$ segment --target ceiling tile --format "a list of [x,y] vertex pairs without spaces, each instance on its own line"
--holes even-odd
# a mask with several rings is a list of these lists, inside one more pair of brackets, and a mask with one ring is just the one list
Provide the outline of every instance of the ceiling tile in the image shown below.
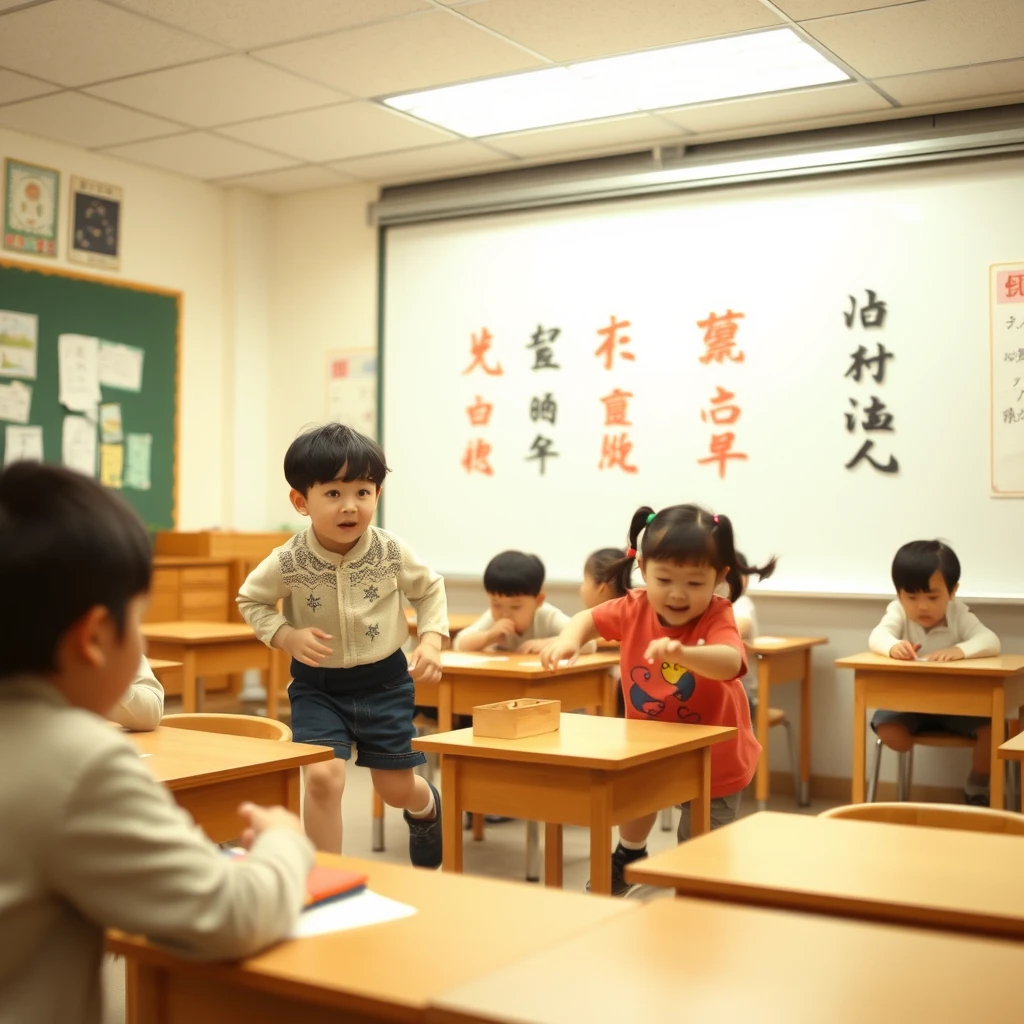
[[450,140],[455,137],[449,133],[368,102],[353,102],[277,117],[219,129],[222,134],[290,154],[301,160],[319,163],[420,146]]
[[331,166],[366,180],[384,183],[412,181],[453,171],[466,173],[500,164],[510,165],[514,162],[511,158],[470,141],[462,141],[377,155],[336,163]]
[[313,39],[257,51],[259,57],[360,97],[374,97],[496,75],[538,66],[542,62],[509,43],[447,11],[435,10],[428,13]]
[[108,0],[118,6],[158,19],[241,50],[307,37],[356,25],[374,22],[431,7],[425,0],[151,0]]
[[779,125],[798,121],[864,111],[889,110],[891,105],[875,91],[863,83],[849,83],[827,87],[803,90],[679,108],[658,113],[692,132],[704,133],[775,124]]
[[218,179],[279,169],[293,165],[295,161],[205,132],[190,132],[168,138],[108,148],[105,152],[131,160],[200,179]]
[[89,88],[87,92],[198,127],[209,127],[339,102],[341,97],[333,90],[243,56],[229,56],[123,79]]
[[457,8],[460,13],[555,61],[571,61],[672,44],[751,29],[780,25],[785,23],[759,0],[667,0],[499,0],[486,0]]
[[523,158],[551,155],[569,154],[580,150],[616,149],[633,144],[664,140],[683,135],[682,131],[663,121],[645,114],[640,114],[587,123],[561,126],[488,137],[487,142],[497,148]]
[[19,73],[0,68],[0,104],[15,102],[25,99],[58,91],[60,87]]
[[86,148],[107,146],[181,132],[180,125],[131,110],[75,92],[62,92],[0,107],[0,124],[6,127]]
[[0,64],[29,74],[34,74],[67,86],[77,86],[217,55],[221,47],[92,0],[53,0],[47,3],[4,15],[0,32]]
[[324,167],[307,166],[217,181],[217,184],[227,187],[243,187],[276,194],[285,194],[339,186],[352,183],[357,180],[352,176],[336,172]]
[[807,32],[866,78],[875,78],[987,62],[1024,56],[1024,21],[1019,0],[920,0],[914,3],[810,22],[804,26]]
[[1024,92],[1024,59],[927,72],[911,75],[879,79],[876,84],[904,105],[921,105],[977,97],[985,97]]
[[868,10],[907,3],[912,0],[772,0],[775,6],[792,19],[801,21]]

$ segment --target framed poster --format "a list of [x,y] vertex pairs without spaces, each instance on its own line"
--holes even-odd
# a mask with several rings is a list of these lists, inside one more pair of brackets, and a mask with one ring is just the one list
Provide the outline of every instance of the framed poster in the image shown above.
[[60,175],[58,171],[26,164],[9,157],[5,162],[4,227],[3,248],[13,251],[56,258]]
[[71,192],[70,211],[71,229],[68,259],[116,271],[120,266],[120,234],[123,191],[120,187],[72,175],[71,180]]

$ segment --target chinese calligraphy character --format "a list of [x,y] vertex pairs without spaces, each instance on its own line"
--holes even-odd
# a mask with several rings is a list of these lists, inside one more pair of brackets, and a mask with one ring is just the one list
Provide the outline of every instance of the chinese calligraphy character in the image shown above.
[[630,426],[633,424],[627,419],[628,411],[627,404],[629,399],[633,397],[633,392],[626,392],[617,388],[612,392],[599,400],[605,404],[605,426]]
[[1011,298],[1024,296],[1024,274],[1008,274],[1005,285],[1005,298]]
[[[1019,377],[1014,379],[1012,387],[1015,389],[1019,389],[1020,388],[1021,378]],[[1018,390],[1016,401],[1021,401],[1024,396],[1024,389]]]
[[474,404],[465,408],[468,416],[471,426],[484,426],[488,425],[493,409],[493,404],[484,401],[478,394]]
[[553,350],[552,346],[557,339],[561,332],[560,328],[543,329],[539,324],[532,337],[531,344],[526,347],[534,350],[535,362],[531,369],[535,371],[546,368],[559,369],[560,365],[553,362]]
[[895,357],[894,353],[887,351],[884,345],[880,343],[877,345],[878,355],[868,357],[866,348],[862,345],[858,347],[857,351],[850,354],[851,364],[843,377],[852,377],[855,382],[860,382],[863,371],[867,368],[874,367],[873,379],[878,383],[883,383],[886,369],[886,361]]
[[547,392],[543,398],[536,396],[531,400],[530,409],[530,415],[533,422],[540,420],[544,420],[555,426],[557,414],[557,403],[554,399],[551,392]]
[[546,459],[553,457],[559,457],[560,454],[551,450],[555,441],[538,434],[531,445],[530,450],[533,454],[527,456],[525,460],[539,460],[541,476],[545,474],[546,466]]
[[718,426],[734,424],[740,418],[741,410],[737,405],[722,403],[729,403],[735,398],[735,394],[718,385],[716,396],[710,400],[713,407],[710,411],[701,410],[702,421],[707,422],[709,414],[713,424]]
[[[866,289],[868,301],[860,310],[861,323],[864,328],[879,328],[883,327],[887,311],[887,302],[877,300],[876,292],[870,289]],[[857,303],[854,296],[850,294],[851,310],[843,314],[845,323],[848,328],[852,329],[857,309]]]
[[715,462],[719,463],[719,476],[724,479],[727,460],[733,459],[748,460],[748,454],[731,451],[736,439],[734,432],[728,432],[712,435],[710,446],[710,456],[697,460],[698,464],[707,464]]
[[[893,414],[887,411],[885,404],[880,401],[877,396],[873,396],[870,405],[864,409],[865,418],[862,424],[864,431],[893,431]],[[856,422],[854,414],[847,412],[845,416],[848,431],[854,432]],[[858,403],[855,399],[849,399],[850,405],[855,409]]]
[[488,366],[486,362],[486,354],[490,348],[493,337],[485,326],[479,336],[475,333],[472,334],[471,354],[474,359],[462,373],[466,375],[479,366],[487,375],[504,375],[500,362],[493,368]]
[[738,319],[745,318],[745,314],[728,309],[722,317],[711,312],[706,320],[696,322],[697,326],[705,330],[704,339],[706,350],[699,360],[702,364],[707,365],[713,360],[721,364],[727,358],[734,362],[744,362],[745,352],[735,352],[735,339],[738,329]]
[[[617,336],[619,330],[632,326],[630,321],[619,321],[612,315],[608,326],[598,329],[597,333],[605,339],[599,347],[594,351],[594,356],[604,356],[605,370],[611,370],[616,349],[616,345],[622,346],[630,344],[631,339],[629,335]],[[619,352],[620,358],[631,361],[635,361],[635,354],[627,351]]]
[[852,460],[845,465],[845,469],[852,469],[862,460],[867,460],[874,468],[880,472],[888,474],[896,473],[899,467],[898,462],[895,456],[890,456],[888,463],[884,465],[881,464],[871,457],[870,452],[874,445],[873,439],[867,439]]
[[638,467],[628,462],[633,445],[625,431],[617,435],[604,435],[601,458],[598,466],[599,470],[611,469],[617,466],[627,473],[638,473]]
[[467,445],[466,451],[460,463],[467,473],[471,474],[475,472],[484,475],[493,476],[494,472],[489,460],[493,448],[485,441],[479,438],[474,441],[470,441]]

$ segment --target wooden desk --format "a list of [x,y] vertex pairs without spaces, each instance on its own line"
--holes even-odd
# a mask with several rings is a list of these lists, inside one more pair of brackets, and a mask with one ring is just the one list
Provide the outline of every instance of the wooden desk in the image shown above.
[[166,691],[169,686],[173,686],[180,692],[183,679],[183,663],[175,661],[147,658],[148,663],[154,675]]
[[182,662],[182,703],[184,712],[191,713],[200,709],[201,696],[198,692],[197,678],[202,676],[241,672],[252,667],[267,671],[267,715],[276,719],[278,714],[277,698],[280,685],[280,663],[247,624],[223,622],[183,622],[144,623],[141,629],[147,641],[147,652],[157,659],[166,659]]
[[1024,857],[1024,837],[1008,835],[763,812],[627,867],[627,880],[672,888],[679,894],[826,914],[1024,938],[1024,890],[1016,883]]
[[604,894],[610,893],[611,827],[677,803],[690,802],[691,830],[696,835],[709,829],[711,745],[734,737],[737,729],[563,714],[559,731],[515,740],[475,737],[471,728],[413,739],[414,748],[443,754],[441,768],[444,844],[443,871],[462,872],[463,811],[485,812],[545,822],[545,885],[562,886],[562,824],[590,827],[591,891]]
[[804,807],[810,803],[811,739],[811,655],[813,647],[827,643],[827,639],[818,637],[777,637],[765,636],[745,644],[749,655],[757,660],[758,700],[755,730],[762,748],[756,776],[756,798],[761,809],[766,809],[770,788],[769,742],[771,729],[769,723],[771,686],[789,682],[799,682],[801,701],[800,728],[800,792],[795,794],[799,804]]
[[[760,1024],[863,1024],[903,1024],[910,1019],[931,1022],[1013,1021],[1021,1016],[1019,993],[1007,980],[1019,976],[1022,951],[1017,943],[801,915],[697,900],[653,900],[635,914],[607,922],[507,967],[446,992],[433,1002],[429,1024],[611,1024],[682,1021],[723,1024],[754,1020]],[[989,978],[992,982],[973,986],[951,980],[964,977]],[[799,971],[794,975],[794,951],[798,952]]]
[[990,718],[992,726],[992,748],[990,766],[990,806],[1001,809],[1004,805],[1004,778],[999,764],[998,745],[1004,734],[1007,708],[1024,710],[1024,655],[1013,655],[946,662],[909,662],[869,653],[836,660],[836,667],[854,669],[853,764],[852,803],[863,802],[865,797],[865,752],[866,712],[868,708],[950,715],[969,715]]
[[238,805],[246,800],[265,805],[280,804],[299,814],[299,766],[332,759],[333,751],[327,747],[259,739],[187,729],[159,728],[152,732],[130,734],[128,738],[144,758],[147,769],[170,789],[178,803],[188,811],[212,840],[222,842],[238,838],[241,822],[237,814]]
[[[998,749],[998,756],[1003,759],[1011,760],[1015,760],[1019,762],[1024,762],[1024,730],[1003,744]],[[1021,810],[1024,814],[1024,786],[1022,786],[1020,794]]]
[[552,891],[491,880],[424,871],[405,866],[319,854],[318,863],[368,873],[373,891],[418,908],[418,913],[398,921],[287,942],[240,964],[209,965],[183,961],[140,940],[112,934],[107,947],[128,957],[136,980],[134,1020],[167,1024],[219,1024],[242,1021],[246,1024],[280,1024],[297,1020],[305,1024],[365,1024],[369,1021],[425,1022],[428,1004],[446,991],[604,923],[629,919],[639,912],[639,904]]

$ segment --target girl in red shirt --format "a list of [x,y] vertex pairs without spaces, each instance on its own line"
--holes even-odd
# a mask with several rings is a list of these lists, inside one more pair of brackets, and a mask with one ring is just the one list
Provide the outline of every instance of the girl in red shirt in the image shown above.
[[[629,546],[617,569],[624,589],[628,589],[639,546],[639,567],[647,588],[628,590],[625,596],[577,614],[540,656],[549,669],[564,660],[574,661],[584,644],[599,637],[621,641],[621,680],[627,718],[737,727],[737,738],[711,747],[711,825],[714,829],[735,819],[741,791],[753,778],[761,748],[752,730],[748,702],[741,680],[747,669],[745,650],[733,617],[731,602],[741,594],[743,576],[769,577],[775,568],[775,558],[762,567],[748,566],[735,550],[732,524],[725,515],[714,515],[694,504],[670,506],[657,513],[647,506],[637,510],[630,525]],[[626,896],[632,887],[624,879],[624,865],[647,855],[646,842],[656,814],[619,825],[620,842],[612,857],[612,893]],[[685,806],[679,828],[680,842],[689,837],[689,817]],[[729,586],[731,599],[715,596],[715,588],[724,582]]]

